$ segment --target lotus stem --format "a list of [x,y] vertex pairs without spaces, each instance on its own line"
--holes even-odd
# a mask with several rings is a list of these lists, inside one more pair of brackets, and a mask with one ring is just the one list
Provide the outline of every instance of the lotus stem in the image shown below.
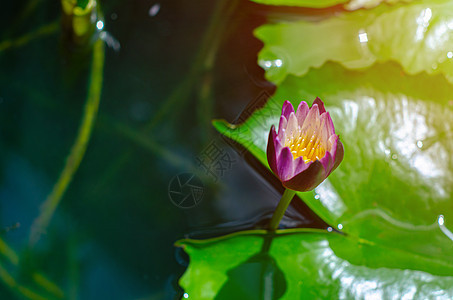
[[279,202],[270,222],[269,226],[269,230],[274,231],[277,229],[280,222],[284,215],[284,214],[288,207],[296,192],[293,190],[289,189],[285,189],[285,190]]
[[30,237],[30,245],[34,245],[39,240],[41,233],[45,232],[49,223],[53,216],[55,211],[59,204],[82,160],[89,142],[97,115],[99,106],[102,88],[104,60],[104,42],[100,39],[94,44],[93,55],[93,60],[91,68],[90,85],[83,115],[76,139],[72,147],[63,169],[56,183],[41,208],[41,213],[32,225]]

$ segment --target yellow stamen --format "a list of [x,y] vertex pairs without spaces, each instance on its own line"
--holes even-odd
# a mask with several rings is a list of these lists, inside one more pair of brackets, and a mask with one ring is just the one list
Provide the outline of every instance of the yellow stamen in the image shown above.
[[326,145],[323,145],[321,137],[317,135],[316,129],[310,138],[302,133],[296,134],[288,138],[285,142],[285,147],[289,147],[294,159],[302,156],[306,163],[317,160],[325,156],[326,151],[325,149]]

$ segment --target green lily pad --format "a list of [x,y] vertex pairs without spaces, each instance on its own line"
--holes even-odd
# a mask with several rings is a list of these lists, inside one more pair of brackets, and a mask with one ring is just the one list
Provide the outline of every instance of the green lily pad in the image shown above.
[[317,22],[303,20],[295,22],[272,24],[262,26],[255,30],[255,35],[264,42],[264,47],[259,54],[259,63],[266,71],[266,78],[275,83],[279,84],[289,75],[301,76],[307,73],[310,68],[318,68],[328,61],[334,61],[349,69],[363,69],[377,62],[394,61],[400,63],[406,74],[417,74],[423,72],[431,74],[443,74],[449,81],[453,83],[453,1],[441,0],[432,1],[417,1],[407,5],[386,6],[382,5],[374,9],[342,14]]
[[326,222],[348,234],[375,243],[444,261],[453,261],[453,241],[439,229],[438,216],[443,215],[446,227],[453,229],[453,127],[453,87],[441,76],[430,76],[426,74],[407,76],[396,63],[377,64],[365,72],[348,70],[335,63],[329,63],[319,69],[313,70],[303,77],[289,76],[282,82],[271,100],[241,125],[232,125],[220,120],[214,121],[214,126],[222,133],[244,146],[267,167],[266,148],[269,130],[272,124],[277,124],[283,102],[290,98],[296,105],[300,100],[313,101],[317,95],[324,101],[345,147],[345,155],[342,164],[313,192],[298,194]]
[[291,6],[307,7],[312,8],[325,8],[336,5],[348,2],[350,0],[323,0],[319,1],[313,0],[262,0],[251,0],[254,2],[267,5]]
[[180,284],[183,288],[189,299],[325,299],[425,299],[435,297],[439,299],[449,299],[453,297],[453,264],[436,262],[417,255],[360,241],[337,233],[306,229],[278,231],[274,236],[264,231],[255,231],[241,232],[219,238],[207,240],[182,240],[176,243],[190,255],[190,265],[180,280]]
[[288,6],[292,6],[312,8],[325,8],[340,4],[345,4],[345,8],[349,10],[355,10],[361,8],[371,8],[376,6],[382,3],[395,4],[399,2],[410,2],[414,0],[350,0],[352,1],[346,0],[309,0],[251,0],[258,3],[269,5]]

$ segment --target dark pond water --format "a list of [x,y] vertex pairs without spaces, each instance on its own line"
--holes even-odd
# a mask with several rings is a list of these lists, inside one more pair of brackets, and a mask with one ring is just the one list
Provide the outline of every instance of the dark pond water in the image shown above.
[[[83,159],[50,219],[49,226],[36,228],[43,205],[60,177],[77,136],[90,86],[90,65],[94,43],[89,41],[77,46],[71,42],[69,29],[63,25],[60,1],[30,0],[4,3],[0,15],[0,236],[0,299],[19,299],[29,291],[75,299],[175,299],[183,295],[177,283],[188,261],[184,253],[172,245],[177,240],[185,237],[204,238],[258,225],[268,217],[279,198],[279,191],[272,186],[272,177],[261,169],[245,154],[239,154],[216,133],[210,124],[212,118],[236,119],[248,104],[261,103],[274,88],[263,79],[263,73],[256,63],[256,55],[262,45],[252,34],[253,29],[265,21],[266,13],[262,7],[243,1],[199,1],[195,4],[189,1],[105,1],[100,4],[102,36],[107,41],[100,106]],[[190,209],[178,207],[169,200],[169,183],[180,173],[196,174],[203,186],[202,201]],[[295,226],[324,226],[304,207],[292,207],[284,224]],[[222,154],[228,163],[210,173],[203,169],[204,158],[214,150]]]

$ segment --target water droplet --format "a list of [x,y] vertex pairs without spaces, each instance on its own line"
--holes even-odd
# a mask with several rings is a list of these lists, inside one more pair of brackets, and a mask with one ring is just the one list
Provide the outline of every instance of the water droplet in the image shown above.
[[444,216],[443,215],[439,215],[438,220],[438,222],[439,226],[443,226],[444,224]]
[[157,15],[160,10],[160,5],[161,4],[157,3],[155,4],[150,8],[148,13],[150,17],[153,17]]
[[118,16],[116,13],[112,13],[110,16],[111,20],[117,20]]
[[453,58],[453,52],[449,51],[447,54],[448,59],[449,58]]
[[338,228],[339,230],[343,229],[343,225],[340,223],[339,225],[338,223]]
[[321,199],[320,198],[320,195],[318,194],[317,194],[313,197],[317,200]]
[[270,61],[264,61],[263,65],[264,65],[265,68],[270,68],[272,66],[272,62]]
[[360,43],[364,43],[368,42],[368,40],[367,33],[365,32],[361,32],[363,33],[359,33],[358,38],[359,36],[359,41]]
[[421,149],[423,147],[423,143],[420,139],[418,142],[417,140],[417,147]]
[[97,21],[96,26],[98,30],[102,30],[104,28],[104,24],[102,20],[98,20],[100,21]]
[[185,299],[188,299],[189,297],[188,293],[184,293],[183,296]]
[[394,160],[398,159],[398,158],[397,154],[394,154],[390,157]]
[[283,61],[281,59],[277,59],[276,61],[275,59],[274,65],[277,67],[281,67],[283,65]]
[[434,70],[438,68],[438,66],[435,62],[432,66],[432,70],[433,68]]
[[333,230],[333,228],[332,227],[328,227],[327,230],[328,232],[332,232]]

